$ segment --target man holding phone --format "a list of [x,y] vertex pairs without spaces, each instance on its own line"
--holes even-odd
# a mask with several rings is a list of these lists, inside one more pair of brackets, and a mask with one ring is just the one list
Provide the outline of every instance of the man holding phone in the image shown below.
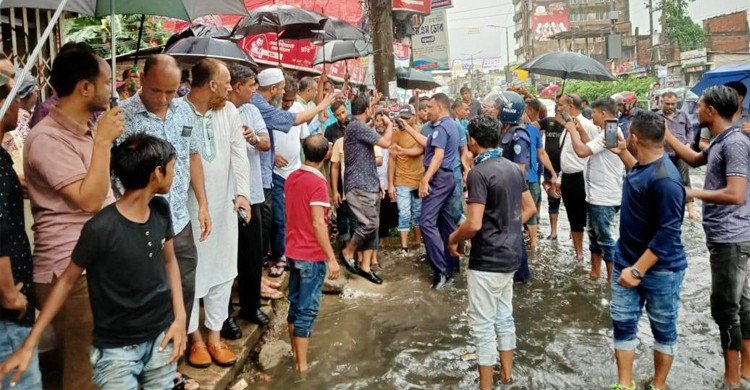
[[616,240],[614,236],[614,218],[620,208],[623,182],[625,172],[624,165],[618,156],[605,148],[618,146],[618,137],[623,137],[616,118],[617,106],[612,99],[606,98],[597,100],[592,104],[593,122],[599,129],[599,135],[591,139],[580,123],[574,119],[566,123],[566,129],[569,133],[571,144],[577,156],[581,158],[589,157],[584,168],[588,222],[588,229],[591,257],[591,269],[589,276],[593,279],[599,279],[602,259],[606,263],[607,277],[611,281]]

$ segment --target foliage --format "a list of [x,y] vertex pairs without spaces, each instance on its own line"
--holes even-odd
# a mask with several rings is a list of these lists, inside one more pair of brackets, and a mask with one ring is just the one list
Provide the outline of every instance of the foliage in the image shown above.
[[705,33],[701,26],[693,21],[688,13],[688,3],[696,0],[661,0],[661,8],[662,12],[664,33],[668,41],[673,44],[677,44],[682,51],[687,51],[702,48],[704,44]]
[[652,84],[657,81],[654,77],[643,77],[641,78],[624,78],[617,81],[604,81],[600,82],[588,81],[567,81],[564,92],[569,93],[574,93],[586,98],[591,102],[597,99],[607,97],[619,92],[626,91],[631,91],[636,93],[639,100],[646,100],[648,91],[650,90]]
[[[110,17],[98,18],[85,16],[65,20],[64,30],[68,40],[86,42],[94,48],[98,55],[109,58],[111,52],[110,43]],[[117,54],[127,53],[136,50],[141,18],[141,15],[115,15],[115,25]],[[164,44],[170,35],[163,28],[162,18],[150,16],[146,16],[140,45],[141,49]]]

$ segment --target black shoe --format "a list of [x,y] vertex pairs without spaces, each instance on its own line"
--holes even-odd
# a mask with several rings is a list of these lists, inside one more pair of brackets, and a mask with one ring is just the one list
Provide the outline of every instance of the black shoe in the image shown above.
[[270,318],[260,309],[256,309],[256,311],[247,316],[241,315],[240,317],[250,322],[261,326],[265,326],[270,322]]
[[342,254],[341,256],[340,254],[340,260],[343,264],[347,271],[353,274],[360,274],[361,269],[359,267],[355,259],[345,259]]
[[372,271],[366,272],[359,268],[358,273],[358,274],[369,281],[376,284],[382,284],[383,280],[377,275]]
[[446,286],[446,284],[453,278],[450,276],[441,274],[435,277],[433,282],[432,289],[438,290],[441,289]]
[[223,324],[220,334],[221,337],[228,340],[236,340],[242,338],[242,331],[236,322],[236,320],[231,315]]

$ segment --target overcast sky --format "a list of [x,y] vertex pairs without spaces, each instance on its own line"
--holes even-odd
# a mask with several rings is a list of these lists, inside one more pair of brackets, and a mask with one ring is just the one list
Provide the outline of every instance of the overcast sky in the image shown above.
[[[462,58],[501,57],[505,63],[505,31],[501,28],[491,27],[487,25],[510,26],[509,33],[510,53],[511,61],[516,60],[513,51],[515,44],[513,36],[514,29],[512,0],[453,0],[454,7],[447,11],[451,51],[450,56],[454,59]],[[689,6],[692,19],[699,23],[705,18],[750,8],[749,0],[697,0]],[[630,16],[634,27],[640,27],[641,34],[647,33],[649,24],[649,14],[645,6],[648,0],[630,0]],[[660,31],[658,23],[659,13],[654,13],[655,30]]]

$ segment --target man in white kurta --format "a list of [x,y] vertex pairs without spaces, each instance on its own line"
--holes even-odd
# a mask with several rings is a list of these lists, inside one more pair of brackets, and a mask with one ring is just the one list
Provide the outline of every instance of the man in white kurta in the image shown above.
[[[249,176],[245,140],[243,136],[243,123],[236,107],[226,100],[230,87],[230,74],[225,64],[213,59],[204,59],[192,68],[193,84],[191,91],[185,98],[196,115],[195,128],[199,135],[209,211],[213,222],[212,233],[206,240],[197,243],[198,257],[195,300],[188,327],[192,342],[188,360],[190,364],[199,367],[208,367],[212,362],[224,366],[236,363],[236,356],[219,337],[222,326],[227,317],[233,281],[237,274],[237,247],[238,223],[247,223],[252,211],[248,202],[249,190]],[[199,328],[199,299],[204,299],[205,325],[208,330],[208,342],[204,343]],[[190,207],[191,219],[198,219],[198,204],[191,192]]]

